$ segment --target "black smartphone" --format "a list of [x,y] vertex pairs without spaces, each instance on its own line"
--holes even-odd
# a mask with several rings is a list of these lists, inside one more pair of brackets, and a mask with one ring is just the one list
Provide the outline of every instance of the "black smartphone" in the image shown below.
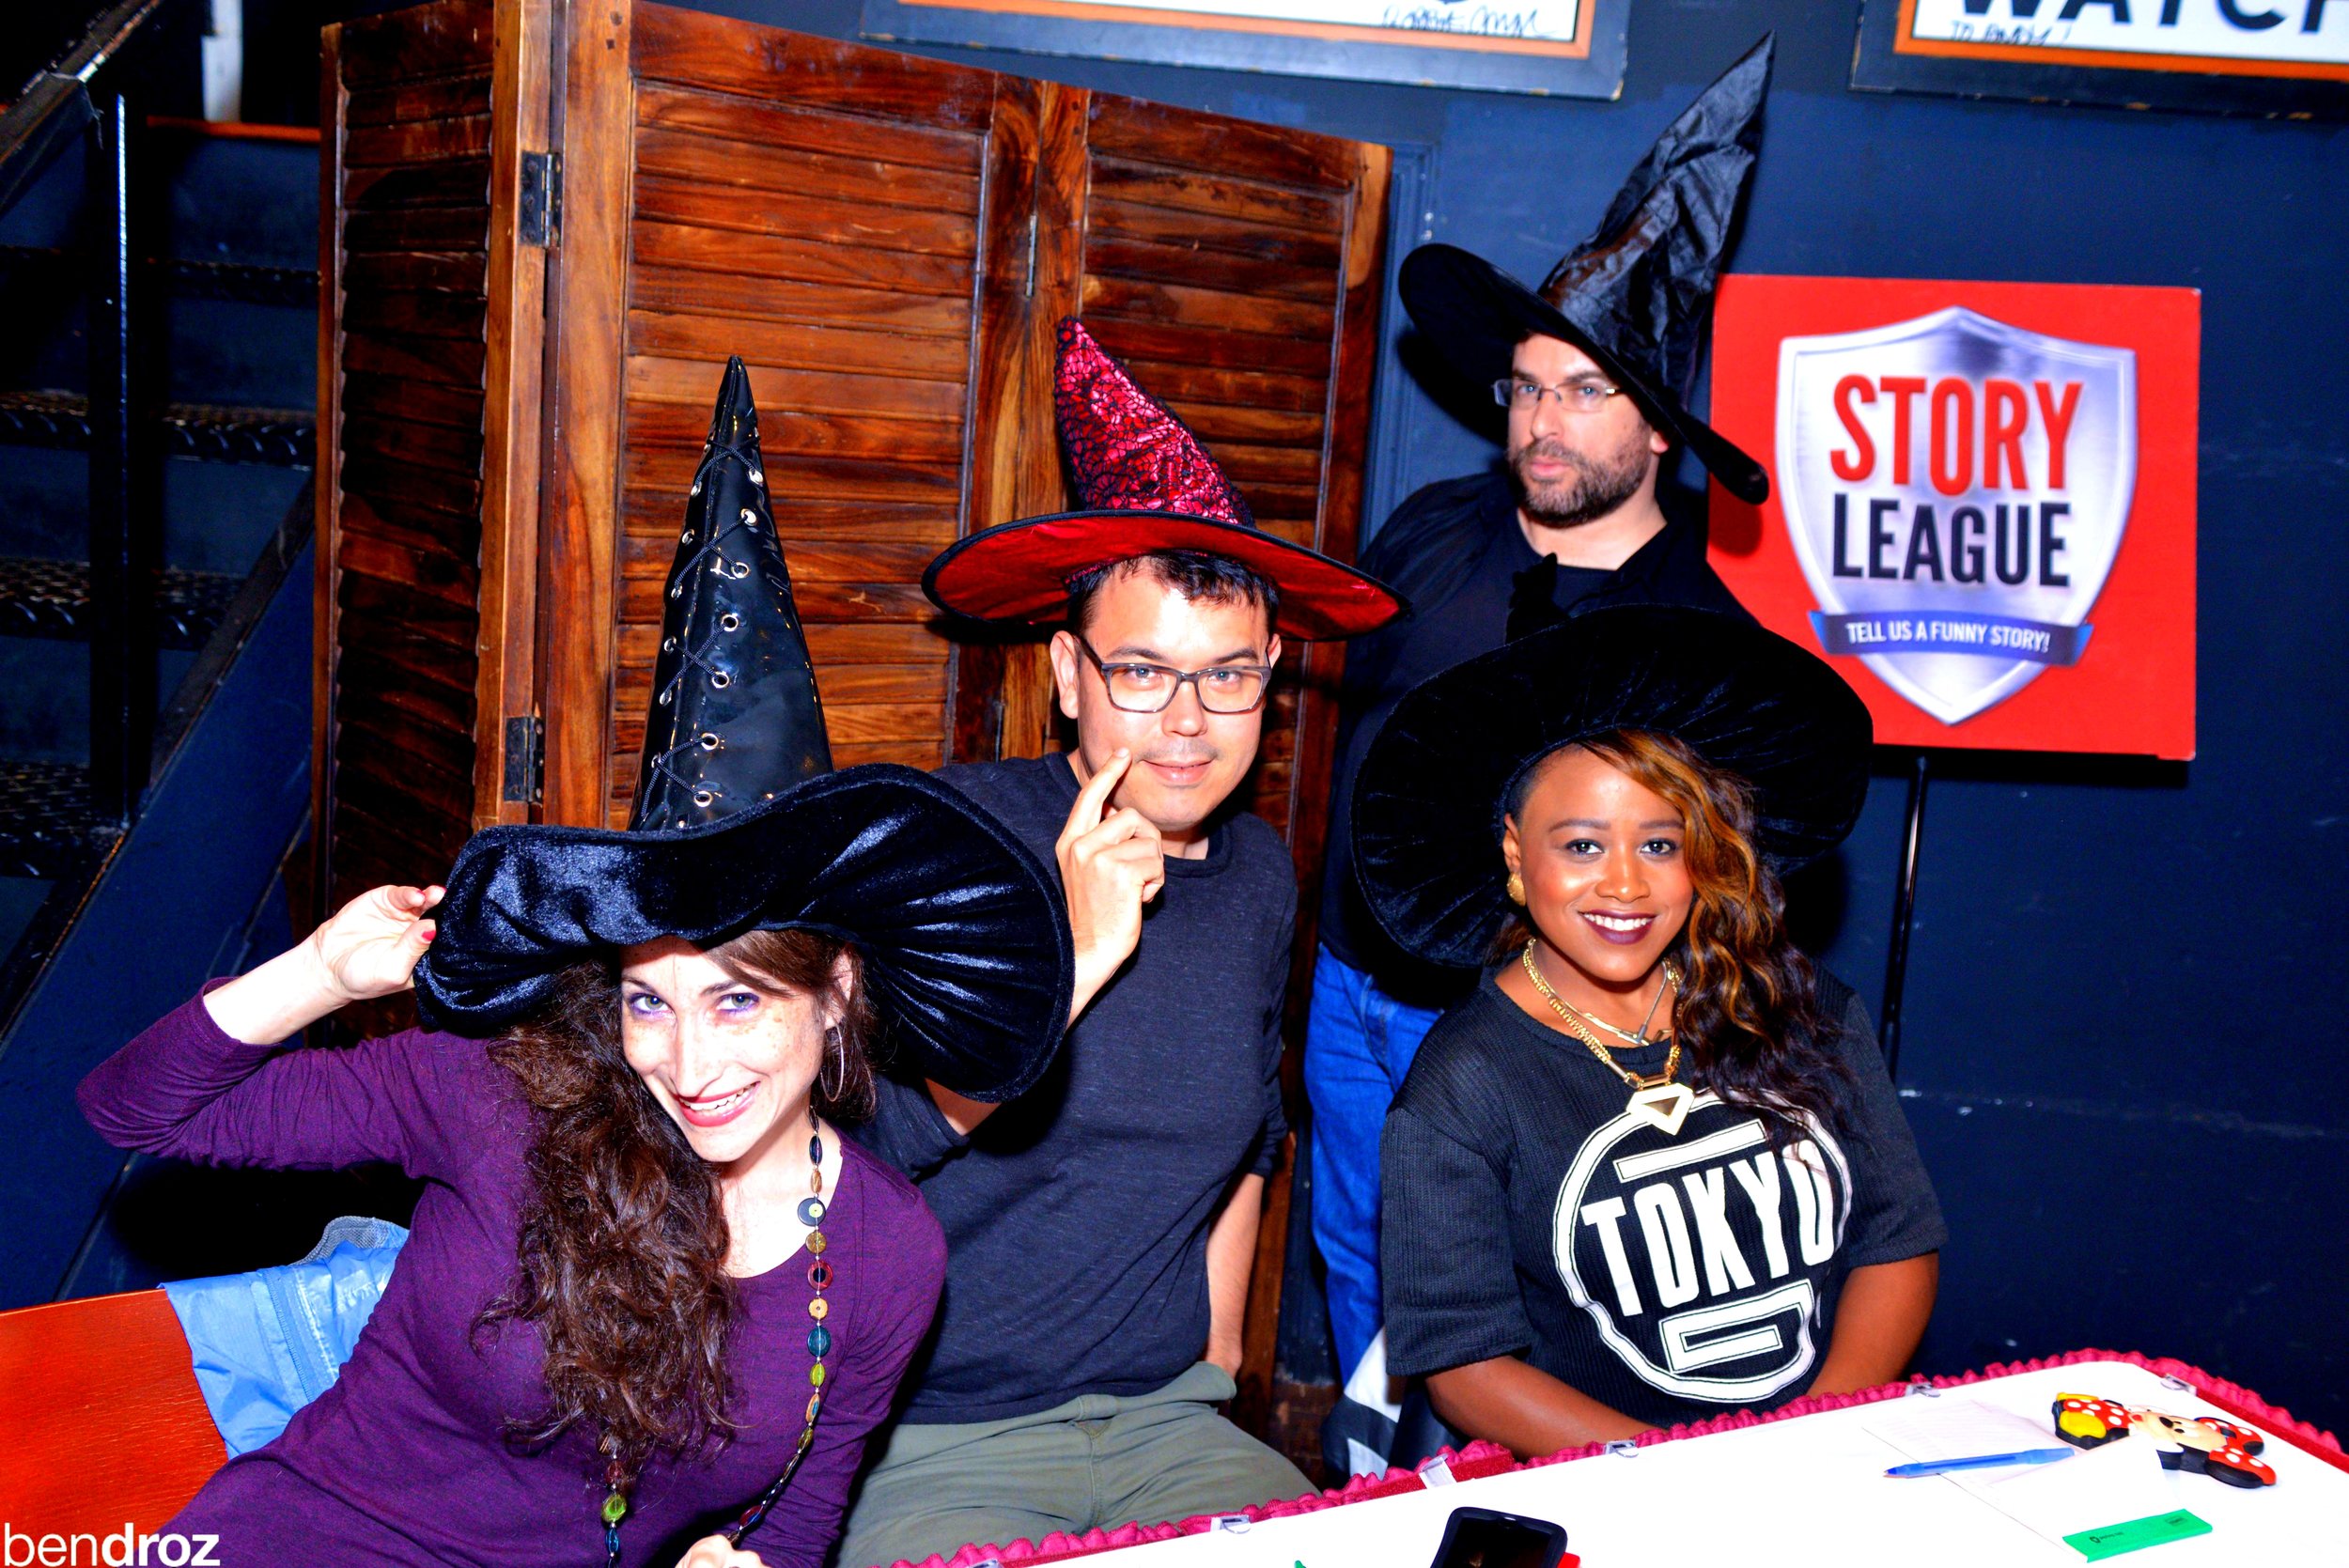
[[1556,1568],[1568,1545],[1565,1529],[1548,1521],[1476,1507],[1459,1507],[1453,1512],[1431,1568]]

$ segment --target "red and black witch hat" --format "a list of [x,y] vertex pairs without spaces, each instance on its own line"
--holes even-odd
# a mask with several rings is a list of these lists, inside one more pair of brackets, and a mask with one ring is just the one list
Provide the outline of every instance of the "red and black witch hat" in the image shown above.
[[1284,635],[1310,640],[1352,637],[1376,629],[1404,613],[1404,600],[1390,588],[1353,567],[1259,529],[1243,498],[1192,431],[1136,382],[1072,318],[1059,324],[1054,408],[1061,441],[1075,479],[1081,509],[1006,523],[957,542],[940,554],[926,570],[923,586],[932,601],[952,613],[978,619],[1048,624],[1065,614],[1068,580],[1087,571],[1151,551],[1175,550],[1222,556],[1274,582],[1281,596],[1276,629]]

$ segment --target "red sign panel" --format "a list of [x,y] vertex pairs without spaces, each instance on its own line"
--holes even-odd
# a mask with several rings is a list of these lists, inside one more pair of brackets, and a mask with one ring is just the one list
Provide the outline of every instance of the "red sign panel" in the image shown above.
[[1719,289],[1712,352],[1712,423],[1772,471],[1772,496],[1756,508],[1712,488],[1712,562],[1731,589],[1766,626],[1828,655],[1870,705],[1880,744],[2191,757],[2194,752],[2196,465],[2200,296],[2194,289],[1731,275]]

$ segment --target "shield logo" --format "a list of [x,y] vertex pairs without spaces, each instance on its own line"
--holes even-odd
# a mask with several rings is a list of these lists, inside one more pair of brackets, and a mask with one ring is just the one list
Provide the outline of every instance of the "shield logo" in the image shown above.
[[1955,305],[1911,320],[1856,333],[1785,338],[1781,346],[1776,458],[1779,492],[1795,551],[1821,612],[1812,617],[1826,652],[1855,654],[1896,692],[1946,725],[1955,725],[2015,693],[2051,665],[2076,662],[2089,644],[2088,615],[2110,573],[2130,512],[2138,460],[2135,351],[2048,336]]

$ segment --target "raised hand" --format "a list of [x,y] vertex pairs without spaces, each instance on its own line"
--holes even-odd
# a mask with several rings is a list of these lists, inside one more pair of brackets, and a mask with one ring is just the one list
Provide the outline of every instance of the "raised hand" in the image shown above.
[[203,1003],[216,1023],[231,1037],[257,1045],[285,1040],[348,1003],[393,994],[409,987],[412,970],[435,935],[436,923],[423,917],[445,891],[436,887],[381,886],[350,901],[303,942],[206,995]]
[[424,912],[438,903],[445,890],[438,886],[423,888],[392,885],[376,888],[351,900],[312,934],[307,943],[328,987],[341,1003],[392,995],[410,986],[413,969],[435,936],[436,923],[424,918]]
[[1076,982],[1070,1017],[1072,1023],[1135,950],[1140,939],[1143,908],[1163,887],[1165,873],[1160,836],[1156,827],[1131,807],[1108,811],[1108,800],[1130,766],[1130,753],[1122,749],[1115,752],[1081,789],[1056,847],[1075,952]]

